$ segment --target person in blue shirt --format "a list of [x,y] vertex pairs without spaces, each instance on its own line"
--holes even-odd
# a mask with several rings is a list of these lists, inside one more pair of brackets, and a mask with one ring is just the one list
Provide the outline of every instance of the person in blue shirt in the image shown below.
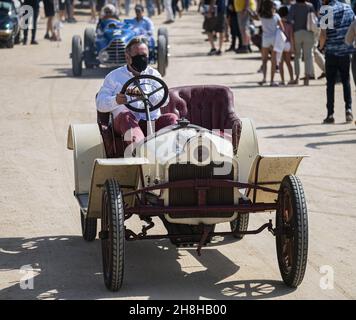
[[345,114],[346,122],[352,122],[353,118],[352,109],[352,103],[350,81],[350,54],[354,52],[354,48],[351,46],[345,43],[344,39],[349,27],[354,19],[354,13],[350,5],[348,5],[336,0],[324,0],[323,4],[328,6],[329,10],[321,14],[321,17],[331,12],[333,16],[333,25],[323,27],[321,24],[320,45],[321,50],[325,49],[325,67],[327,83],[327,116],[322,123],[327,124],[334,123],[334,97],[335,85],[338,73],[340,74],[343,89],[345,106]]
[[154,25],[151,19],[145,16],[144,15],[144,8],[142,5],[138,4],[135,7],[135,12],[136,16],[133,20],[133,25],[138,28],[145,30],[145,31],[147,38],[149,38],[153,36],[154,32]]

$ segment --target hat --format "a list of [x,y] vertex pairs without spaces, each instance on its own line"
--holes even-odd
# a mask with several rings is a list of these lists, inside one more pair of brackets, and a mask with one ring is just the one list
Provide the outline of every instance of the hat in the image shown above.
[[135,11],[144,11],[144,7],[140,4],[137,4],[135,7]]

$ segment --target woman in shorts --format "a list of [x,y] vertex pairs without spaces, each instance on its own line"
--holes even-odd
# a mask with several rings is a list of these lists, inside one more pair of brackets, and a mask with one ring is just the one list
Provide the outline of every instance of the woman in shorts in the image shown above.
[[261,51],[262,57],[262,66],[263,80],[259,82],[260,86],[266,83],[267,65],[270,51],[271,53],[271,79],[270,86],[278,86],[278,83],[274,82],[274,77],[276,70],[276,66],[277,62],[276,57],[276,53],[273,49],[275,41],[278,27],[283,31],[284,31],[283,25],[280,17],[275,11],[274,3],[270,0],[264,0],[261,4],[259,11],[259,17],[261,21],[262,29],[262,47]]

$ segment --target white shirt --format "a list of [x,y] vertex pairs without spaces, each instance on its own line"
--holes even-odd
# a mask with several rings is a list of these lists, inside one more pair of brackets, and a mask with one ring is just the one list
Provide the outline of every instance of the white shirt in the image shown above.
[[[124,104],[118,105],[116,102],[116,96],[121,90],[124,84],[129,80],[135,76],[128,70],[127,65],[125,65],[114,70],[107,75],[101,88],[96,98],[96,102],[97,110],[101,112],[112,112],[114,117],[124,111],[129,111],[133,113],[137,120],[146,120],[145,112],[141,113],[131,111]],[[151,92],[159,87],[161,85],[157,82],[150,79],[140,79],[141,86],[145,93]],[[149,97],[149,101],[155,106],[162,99],[164,92],[163,88]],[[161,79],[161,76],[158,71],[149,66],[140,75],[152,75]],[[157,109],[150,113],[152,120],[156,120],[161,114],[160,109]],[[131,103],[136,108],[140,108],[144,110],[144,105],[142,101]],[[128,102],[137,98],[135,97],[131,97],[127,96]],[[162,107],[168,104],[169,100],[169,96],[168,98]]]

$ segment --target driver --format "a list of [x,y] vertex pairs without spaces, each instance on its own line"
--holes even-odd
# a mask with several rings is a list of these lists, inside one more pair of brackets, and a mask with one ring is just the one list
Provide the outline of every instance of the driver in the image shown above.
[[119,20],[119,18],[117,14],[117,11],[114,5],[110,4],[106,4],[102,9],[101,13],[101,17],[97,25],[97,28],[99,28],[102,30],[105,28],[107,19],[108,20]]
[[[135,37],[130,41],[126,47],[125,54],[127,65],[118,68],[114,70],[107,75],[101,88],[97,95],[96,102],[98,112],[113,112],[113,127],[116,134],[122,135],[127,144],[141,141],[147,134],[147,124],[145,112],[140,113],[131,111],[124,105],[129,101],[126,94],[137,94],[137,91],[128,89],[125,94],[119,93],[126,82],[135,76],[142,75],[152,75],[161,79],[160,73],[148,65],[148,58],[149,52],[146,38],[142,37]],[[160,109],[156,109],[150,113],[151,120],[154,121],[155,132],[162,128],[176,123],[178,119],[178,115],[171,113],[161,114]],[[145,79],[144,84],[141,85],[142,89],[147,93],[157,89],[158,82],[150,79]],[[164,90],[160,90],[150,96],[149,100],[153,105],[157,105],[163,98]],[[142,100],[131,104],[136,108],[144,108]],[[162,106],[168,105],[169,97]]]

